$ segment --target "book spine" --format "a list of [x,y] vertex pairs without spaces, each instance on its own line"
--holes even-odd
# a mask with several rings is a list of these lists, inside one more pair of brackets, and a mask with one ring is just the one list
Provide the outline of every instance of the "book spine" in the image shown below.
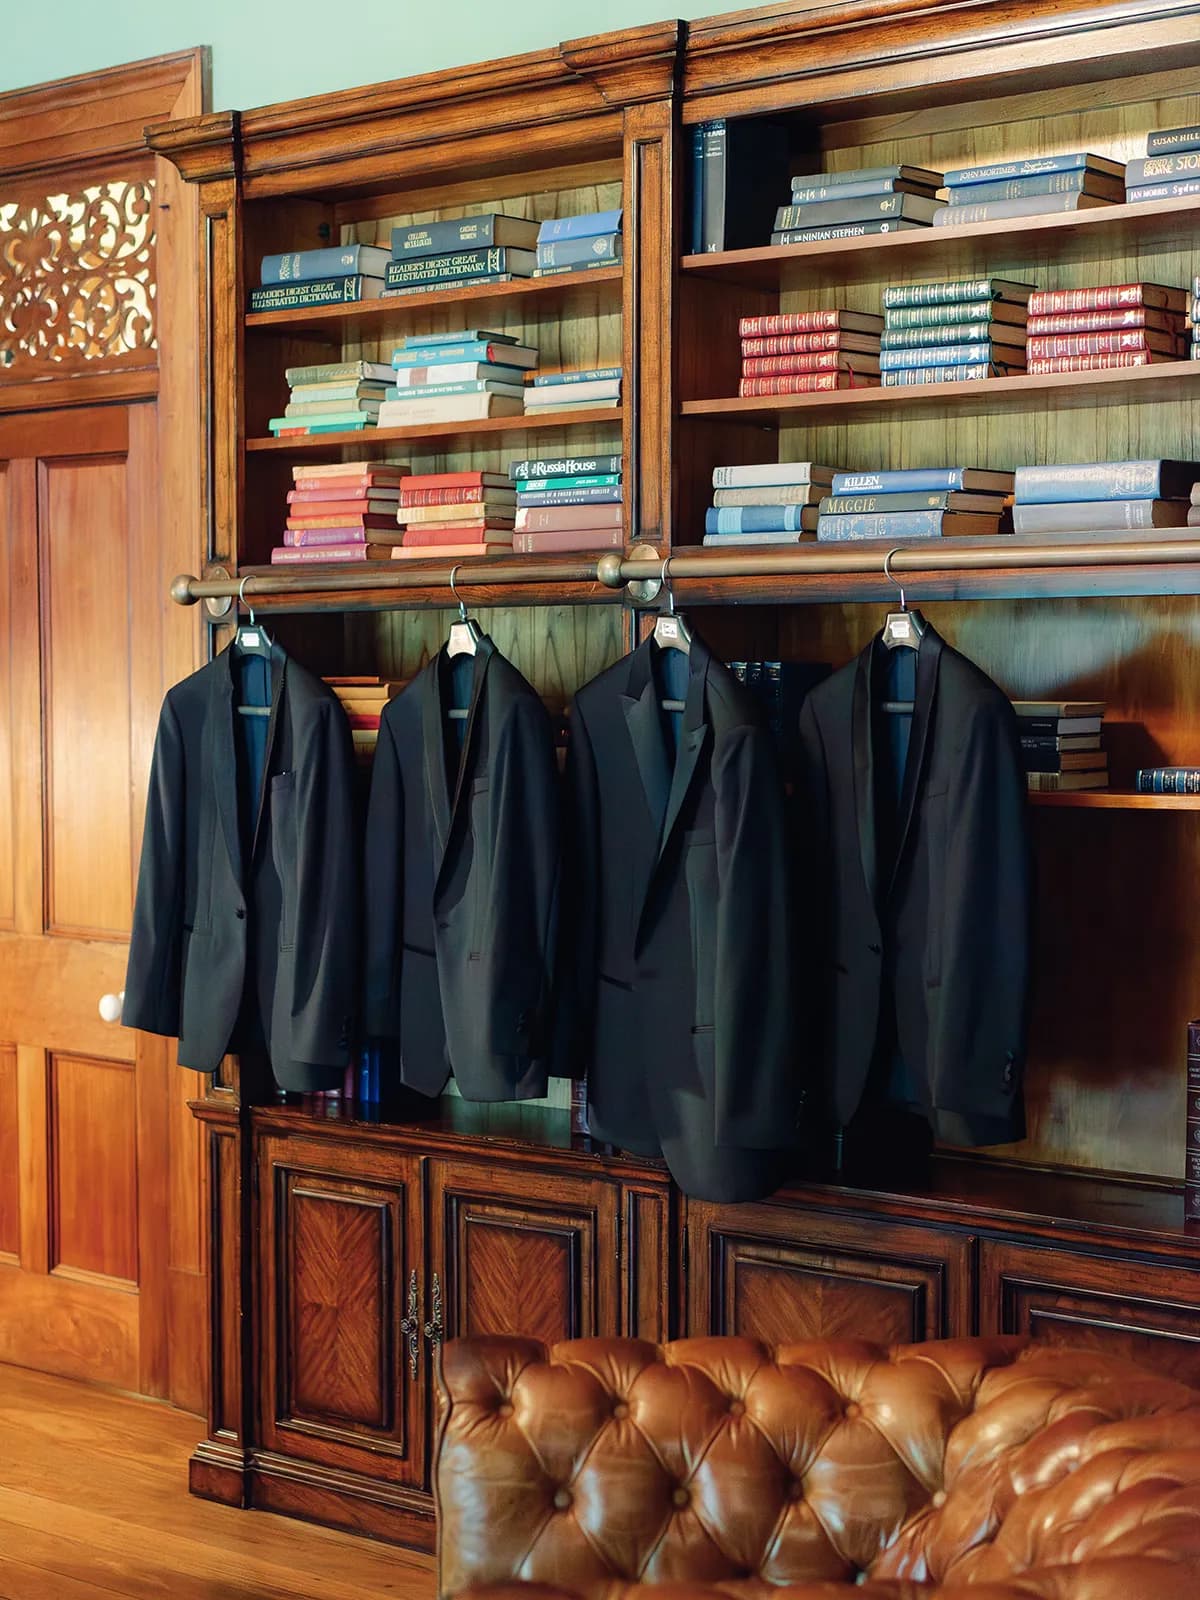
[[1125,180],[1128,190],[1140,185],[1200,177],[1200,150],[1146,156],[1126,163]]
[[622,527],[518,532],[513,535],[513,552],[519,554],[527,554],[622,549],[625,543],[625,536]]
[[764,337],[834,331],[839,330],[841,313],[838,309],[827,308],[805,312],[776,314],[741,318],[739,322],[739,335],[742,340]]
[[1157,155],[1183,151],[1200,150],[1200,126],[1192,125],[1178,128],[1150,132],[1147,138],[1147,155]]
[[[1098,331],[1113,331],[1123,328],[1140,328],[1146,326],[1152,314],[1142,306],[1121,309],[1030,315],[1027,324],[1028,335],[1079,333]],[[1173,313],[1160,313],[1165,317],[1173,317]]]
[[608,211],[547,220],[541,223],[538,235],[538,242],[584,237],[621,231],[622,212],[619,208]]
[[839,328],[829,331],[771,337],[748,338],[742,340],[742,359],[779,355],[803,354],[840,349],[844,335]]
[[[422,295],[429,292],[431,288],[439,287],[437,283],[421,281],[413,283],[382,288],[381,298],[393,298]],[[490,285],[528,279],[530,275],[527,271],[516,273],[510,272],[486,274],[471,278],[471,286],[486,284]],[[455,280],[445,280],[449,286],[455,286]]]
[[[416,489],[401,491],[399,503],[400,508],[472,504],[479,503],[481,499],[485,502],[498,491],[475,484],[458,487]],[[511,493],[504,497],[510,506],[513,502]]]
[[[1140,793],[1161,794],[1200,795],[1200,767],[1156,767],[1138,769],[1135,776],[1135,790]],[[1196,1063],[1200,1068],[1200,1054]]]
[[585,263],[597,265],[619,262],[622,257],[622,237],[619,232],[587,238],[541,242],[537,246],[537,264],[539,268],[551,267],[574,266]]
[[941,536],[943,512],[933,511],[911,513],[864,515],[821,516],[818,523],[818,539],[827,541],[850,540],[902,539]]
[[565,531],[577,528],[603,528],[620,526],[623,520],[620,506],[614,505],[603,507],[553,508],[523,507],[518,509],[515,518],[516,529],[523,532],[546,531]]
[[1109,501],[1040,503],[1015,504],[1012,511],[1014,532],[1025,533],[1086,530],[1090,532],[1154,528],[1157,501],[1150,499],[1126,499]]
[[375,375],[375,369],[382,364],[356,361],[352,362],[286,368],[284,376],[290,386],[302,386],[339,380],[350,382],[369,381],[373,382],[386,381]]
[[249,309],[253,314],[276,310],[313,308],[325,305],[356,302],[364,298],[364,285],[372,282],[357,274],[310,282],[274,285],[250,290]]
[[[457,344],[433,345],[406,345],[395,352],[392,359],[393,367],[409,374],[405,382],[425,381],[425,375],[432,373],[436,382],[438,369],[444,365],[468,363],[504,366],[504,351],[511,351],[511,346],[472,342]],[[421,377],[412,372],[415,367],[421,369]]]
[[[949,507],[950,491],[943,492],[881,495],[840,495],[827,497],[820,502],[820,515],[853,515],[899,513],[919,511],[944,511]],[[997,497],[997,508],[1001,498]]]
[[1200,1221],[1200,1024],[1193,1022],[1188,1025],[1186,1072],[1185,1146],[1184,1190],[1186,1219]]
[[848,360],[847,355],[836,349],[803,353],[744,358],[742,365],[742,375],[747,378],[794,373],[806,373],[837,370]]
[[744,378],[739,382],[739,395],[744,397],[795,394],[872,386],[877,386],[879,380],[865,375],[838,371],[780,375],[776,377]]
[[598,487],[552,490],[540,490],[520,494],[519,506],[561,506],[591,504],[615,504],[621,501],[621,491],[619,487]]
[[[887,327],[881,335],[881,350],[916,350],[928,347],[943,346],[949,343],[981,343],[997,337],[997,326],[986,320],[963,324],[934,323],[926,327]],[[1019,337],[1021,331],[1019,325],[1013,325],[1014,336]]]
[[394,261],[399,262],[406,258],[447,255],[467,250],[485,250],[495,245],[496,214],[429,222],[425,224],[392,228],[391,253]]
[[[942,327],[948,330],[970,323],[990,322],[993,302],[990,298],[932,305],[888,308],[886,312],[886,329],[926,327]],[[949,338],[958,338],[957,333],[949,333]]]
[[272,548],[271,564],[279,564],[314,562],[338,562],[361,561],[366,559],[366,542],[358,542],[354,544],[334,547],[306,547],[298,548],[285,546]]
[[806,521],[811,523],[815,520],[811,515],[806,519],[802,513],[811,508],[796,506],[777,506],[773,507],[711,507],[706,510],[705,533],[799,532],[803,530]]
[[527,479],[516,486],[519,498],[531,492],[601,488],[619,488],[622,480],[620,472],[603,474],[572,474],[549,478]]
[[1144,351],[1148,346],[1144,329],[1090,333],[1036,335],[1029,338],[1027,348],[1030,357],[1038,357],[1110,354],[1122,351]]
[[618,378],[622,378],[623,368],[618,366],[589,369],[581,369],[569,372],[552,373],[539,373],[533,377],[533,387],[553,387]]
[[618,454],[591,457],[527,458],[509,463],[508,472],[511,480],[518,481],[533,478],[549,478],[576,475],[596,475],[621,473],[622,457]]
[[1087,355],[1044,357],[1029,357],[1026,369],[1030,376],[1045,375],[1061,372],[1082,372],[1115,368],[1144,366],[1152,363],[1153,357],[1151,352],[1145,351],[1136,352],[1127,351],[1108,355]]
[[721,251],[725,248],[726,227],[727,125],[726,119],[719,118],[703,123],[702,158],[702,204],[704,220],[703,252],[708,253]]
[[962,280],[953,280],[888,286],[883,291],[882,302],[885,310],[939,306],[975,301],[996,299],[996,281],[989,276]]
[[691,138],[690,239],[690,254],[702,254],[704,247],[704,196],[703,183],[704,161],[704,124],[695,124],[692,129]]
[[[1030,297],[1029,312],[1032,317],[1059,313],[1123,309],[1133,307],[1141,308],[1152,302],[1145,295],[1146,285],[1139,282],[1095,287],[1037,291]],[[1183,290],[1177,290],[1175,294],[1182,298]]]
[[906,215],[906,202],[909,197],[901,193],[891,193],[879,196],[837,200],[810,205],[787,205],[777,208],[774,225],[775,232],[801,228],[886,218],[897,218]]
[[992,362],[999,359],[990,341],[976,342],[882,351],[879,359],[881,371],[944,366],[958,366],[981,362]]
[[1050,215],[1079,209],[1081,196],[1078,192],[1045,196],[1030,196],[966,205],[946,206],[934,219],[934,226],[961,225],[1035,215]]
[[772,230],[770,244],[787,246],[823,242],[830,240],[882,235],[914,228],[922,225],[901,217],[885,219],[848,221],[838,224]]
[[1129,188],[1126,193],[1126,200],[1130,203],[1142,203],[1166,199],[1187,198],[1200,194],[1200,178],[1190,178],[1151,184],[1137,185]]
[[897,174],[887,177],[840,183],[828,183],[798,187],[793,184],[791,196],[793,206],[809,205],[830,200],[843,199],[868,198],[906,191],[897,189],[902,180]]
[[[950,191],[950,204],[954,206],[1016,199],[1024,197],[1083,192],[1095,176],[1082,168],[1058,173],[1033,176],[1019,176],[1006,179],[952,187]],[[1120,183],[1114,179],[1109,183]]]
[[364,535],[361,527],[346,526],[335,528],[310,530],[290,527],[285,529],[283,536],[283,546],[292,548],[313,547],[340,547],[364,543]]
[[881,375],[883,386],[909,386],[941,382],[975,381],[1007,375],[1011,369],[989,361],[955,365],[945,365],[929,367],[908,367],[886,371]]
[[410,285],[433,285],[447,280],[488,276],[508,271],[508,247],[492,247],[472,250],[437,257],[393,260],[385,270],[385,287],[389,288]]
[[958,491],[963,489],[964,470],[960,468],[898,469],[879,472],[845,472],[834,475],[831,491],[834,495],[857,493],[885,493]]
[[519,383],[505,384],[490,380],[464,381],[448,383],[418,383],[401,386],[388,386],[384,398],[389,401],[397,401],[423,399],[449,395],[490,393],[507,394],[514,398],[522,395],[522,387]]
[[1086,165],[1087,153],[1073,152],[1066,154],[999,162],[949,171],[944,176],[945,185],[950,188],[1000,181],[1006,179],[1032,177],[1073,170]]
[[1069,466],[1047,465],[1017,467],[1015,472],[1014,491],[1016,501],[1038,503],[1050,502],[1155,498],[1160,494],[1161,464],[1158,460],[1074,464]]
[[263,286],[282,283],[304,282],[359,273],[362,245],[329,247],[267,256],[263,258],[261,266],[261,282]]

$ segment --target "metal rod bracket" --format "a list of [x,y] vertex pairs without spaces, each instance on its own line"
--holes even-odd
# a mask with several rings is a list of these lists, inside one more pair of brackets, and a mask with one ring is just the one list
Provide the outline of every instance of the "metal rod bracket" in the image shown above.
[[[648,605],[657,600],[662,587],[661,573],[651,578],[631,580],[626,584],[626,593],[632,605],[639,606]],[[628,559],[635,560],[661,562],[661,555],[653,545],[641,544],[632,548]]]

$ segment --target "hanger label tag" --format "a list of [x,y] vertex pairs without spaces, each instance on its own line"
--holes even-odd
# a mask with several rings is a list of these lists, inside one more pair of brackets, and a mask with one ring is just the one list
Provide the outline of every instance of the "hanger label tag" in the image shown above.
[[904,613],[893,613],[887,617],[885,625],[885,637],[888,642],[903,643],[910,643],[914,641],[915,636],[910,617]]
[[677,620],[671,617],[659,617],[656,628],[656,633],[659,638],[673,640],[679,638],[679,626]]
[[261,638],[258,630],[243,629],[241,635],[241,642],[244,647],[254,649],[259,648],[261,644]]

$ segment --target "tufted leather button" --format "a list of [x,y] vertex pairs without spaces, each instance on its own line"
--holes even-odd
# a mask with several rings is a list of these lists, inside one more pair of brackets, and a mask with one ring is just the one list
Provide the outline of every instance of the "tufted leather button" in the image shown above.
[[852,1401],[846,1404],[844,1411],[844,1415],[846,1419],[851,1420],[857,1419],[861,1414],[861,1406],[856,1402]]
[[623,1402],[618,1402],[613,1406],[612,1413],[612,1417],[616,1420],[625,1420],[629,1414],[629,1408],[627,1404]]
[[793,1478],[789,1488],[789,1499],[794,1502],[801,1501],[804,1497],[804,1487],[803,1480],[798,1476]]
[[931,1505],[935,1508],[941,1508],[946,1503],[947,1495],[944,1490],[939,1489],[932,1494],[931,1499]]
[[740,1400],[736,1399],[732,1399],[729,1404],[728,1409],[729,1415],[733,1417],[739,1417],[743,1415],[745,1411],[744,1403]]
[[560,1487],[555,1493],[553,1499],[553,1505],[556,1510],[562,1511],[568,1509],[572,1502],[572,1496],[570,1491],[564,1487]]
[[675,1506],[679,1508],[686,1507],[690,1502],[690,1493],[684,1486],[680,1485],[675,1488],[672,1495],[672,1501]]
[[502,1402],[497,1409],[497,1415],[502,1418],[510,1418],[513,1414],[513,1407],[511,1403],[507,1402]]

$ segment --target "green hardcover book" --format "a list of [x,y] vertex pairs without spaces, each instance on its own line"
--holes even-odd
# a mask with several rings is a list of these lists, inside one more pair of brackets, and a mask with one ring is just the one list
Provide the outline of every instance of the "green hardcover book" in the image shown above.
[[880,351],[928,348],[943,344],[960,343],[992,343],[1024,346],[1028,340],[1026,326],[991,322],[973,322],[962,324],[940,321],[925,327],[886,327],[880,335]]
[[576,273],[584,273],[608,269],[620,264],[609,261],[586,261],[574,265],[539,267],[531,274],[536,278],[543,278],[553,276]]
[[292,384],[291,389],[291,399],[293,403],[334,403],[378,400],[383,398],[387,385],[383,383],[371,383],[361,382],[342,385],[327,384],[307,385]]
[[251,313],[312,308],[328,305],[356,302],[377,297],[383,290],[383,280],[358,274],[312,281],[278,284],[251,289],[248,308]]
[[621,484],[621,476],[618,472],[609,474],[582,474],[550,478],[522,480],[517,485],[518,494],[541,492],[578,488],[615,487]]
[[331,432],[362,429],[376,425],[374,416],[359,412],[340,414],[324,414],[299,417],[278,417],[270,419],[268,427],[273,434],[301,429],[310,433]]
[[[1027,316],[1026,306],[1015,303],[983,300],[888,309],[885,314],[887,329],[942,326],[953,328],[969,323],[990,321],[1007,324],[1024,324]],[[957,333],[951,333],[951,339],[958,338]]]
[[417,284],[433,287],[441,283],[480,279],[501,273],[516,272],[525,276],[531,274],[537,258],[533,251],[500,246],[468,250],[442,256],[393,260],[386,271],[385,287],[394,288]]
[[898,285],[886,287],[883,294],[884,309],[940,305],[958,302],[988,299],[1027,303],[1036,286],[990,276],[966,279]]

